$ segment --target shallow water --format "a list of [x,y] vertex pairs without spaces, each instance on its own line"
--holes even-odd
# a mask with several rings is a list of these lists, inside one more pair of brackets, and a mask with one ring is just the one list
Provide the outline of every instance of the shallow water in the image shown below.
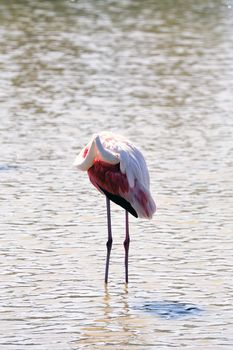
[[[233,35],[233,5],[231,1],[177,1],[175,7],[173,1],[62,1],[0,1],[0,118],[1,157],[0,162],[0,230],[0,275],[0,348],[9,350],[76,349],[206,349],[233,349],[233,278],[232,238],[233,190]],[[79,149],[84,146],[93,132],[107,128],[122,133],[140,146],[147,160],[151,176],[151,189],[159,209],[151,222],[131,218],[130,282],[127,288],[124,284],[124,271],[123,266],[124,212],[112,204],[113,237],[114,242],[111,260],[109,286],[103,284],[107,234],[106,226],[105,199],[90,186],[86,175],[72,170],[72,163]]]

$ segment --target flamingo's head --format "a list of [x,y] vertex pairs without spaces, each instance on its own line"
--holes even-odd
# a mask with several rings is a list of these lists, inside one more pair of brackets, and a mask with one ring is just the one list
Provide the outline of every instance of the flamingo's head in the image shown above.
[[119,163],[119,156],[115,154],[106,148],[106,145],[105,148],[102,142],[101,143],[100,137],[98,134],[94,134],[91,140],[86,147],[84,147],[76,158],[73,165],[78,169],[83,171],[87,171],[93,165],[95,160],[100,160],[106,162],[110,164],[115,164]]

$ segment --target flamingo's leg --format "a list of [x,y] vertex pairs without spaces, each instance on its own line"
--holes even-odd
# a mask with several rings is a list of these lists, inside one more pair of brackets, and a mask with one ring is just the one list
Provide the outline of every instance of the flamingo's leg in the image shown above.
[[110,200],[106,197],[107,212],[107,216],[108,232],[108,240],[106,244],[107,248],[106,266],[105,271],[105,283],[108,283],[108,277],[109,267],[110,257],[112,245],[112,238],[111,223],[111,219],[110,204]]
[[125,282],[128,283],[128,256],[130,240],[129,231],[129,226],[128,211],[126,211],[125,221],[126,229],[126,234],[124,243],[125,253]]

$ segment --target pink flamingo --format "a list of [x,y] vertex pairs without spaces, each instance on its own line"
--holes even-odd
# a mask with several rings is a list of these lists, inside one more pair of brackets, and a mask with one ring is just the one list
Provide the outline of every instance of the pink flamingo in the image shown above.
[[90,142],[81,151],[75,160],[74,166],[83,171],[87,171],[91,182],[100,192],[106,196],[108,230],[107,251],[105,274],[105,283],[108,283],[108,275],[111,249],[112,245],[111,217],[110,208],[110,201],[114,202],[125,209],[126,216],[125,217],[126,233],[124,242],[125,254],[125,282],[128,283],[128,257],[130,240],[129,231],[129,225],[128,212],[136,217],[151,219],[156,210],[156,206],[149,189],[150,183],[148,169],[144,158],[141,152],[130,142],[122,136],[109,132],[102,132],[98,134],[94,134]]

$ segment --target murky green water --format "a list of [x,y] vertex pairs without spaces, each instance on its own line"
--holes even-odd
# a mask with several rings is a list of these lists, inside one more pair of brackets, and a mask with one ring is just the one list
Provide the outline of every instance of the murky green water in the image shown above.
[[[70,1],[0,0],[0,140],[1,144],[0,163],[0,335],[0,348],[8,350],[143,349],[232,349],[233,343],[233,253],[233,95],[233,1],[187,1],[183,0],[147,1]],[[150,169],[152,188],[158,207],[157,215],[149,222],[131,218],[130,281],[128,288],[124,284],[124,213],[119,207],[112,206],[113,235],[114,239],[108,289],[103,284],[107,234],[104,198],[92,188],[85,174],[79,174],[72,169],[72,163],[79,149],[88,141],[91,134],[101,129],[109,129],[122,133],[142,148]]]

